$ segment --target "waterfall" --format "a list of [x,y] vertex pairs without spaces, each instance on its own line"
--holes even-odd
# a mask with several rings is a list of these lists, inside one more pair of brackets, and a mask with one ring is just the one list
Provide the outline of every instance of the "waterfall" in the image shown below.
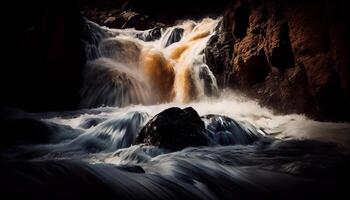
[[210,37],[213,35],[219,20],[207,18],[198,22],[189,20],[183,22],[173,27],[165,28],[161,29],[157,28],[145,31],[137,31],[133,29],[109,29],[105,27],[101,27],[91,22],[87,22],[88,28],[92,33],[90,38],[86,41],[87,56],[88,60],[85,71],[85,78],[81,93],[82,98],[81,107],[118,106],[126,106],[132,104],[151,104],[174,101],[179,102],[188,102],[208,96],[218,94],[218,90],[215,77],[204,62],[204,49]]
[[[172,27],[138,31],[131,29],[110,29],[86,20],[85,32],[90,33],[84,38],[87,62],[84,74],[84,81],[81,91],[81,110],[43,113],[30,113],[14,110],[7,110],[9,118],[0,124],[1,140],[5,143],[0,152],[0,193],[22,198],[49,199],[84,199],[92,197],[114,199],[230,199],[311,199],[328,197],[332,199],[334,194],[346,194],[349,182],[350,134],[350,123],[317,122],[299,114],[281,115],[234,91],[218,91],[215,77],[204,61],[204,50],[210,37],[214,34],[219,20],[206,18],[200,21],[186,20]],[[198,121],[203,122],[201,132],[208,141],[202,146],[189,147],[173,152],[156,144],[137,143],[136,139],[143,127],[154,119],[165,120],[157,114],[171,107],[185,108],[191,106],[198,114]],[[181,143],[190,125],[186,125],[184,133],[177,135],[181,119],[171,118],[175,125],[175,137],[170,138],[171,142]],[[159,126],[152,126],[153,130],[160,130]]]

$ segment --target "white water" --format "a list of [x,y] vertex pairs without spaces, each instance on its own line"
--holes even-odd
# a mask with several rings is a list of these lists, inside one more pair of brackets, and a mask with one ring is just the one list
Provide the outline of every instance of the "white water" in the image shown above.
[[[162,30],[162,38],[147,43],[136,37],[148,33],[131,30],[118,30],[99,27],[95,24],[92,44],[87,45],[89,62],[85,74],[85,82],[82,90],[83,100],[82,107],[99,107],[94,109],[84,109],[77,111],[55,113],[23,114],[23,116],[37,119],[45,123],[52,131],[54,136],[49,144],[21,145],[4,153],[8,158],[25,157],[30,161],[39,162],[67,160],[78,160],[86,162],[87,166],[80,164],[81,170],[89,170],[117,193],[133,199],[169,199],[179,197],[206,199],[226,199],[234,196],[244,199],[249,191],[258,194],[269,194],[269,192],[285,192],[295,188],[308,190],[315,185],[314,180],[328,173],[337,178],[342,171],[333,170],[334,165],[344,166],[350,149],[350,123],[329,123],[313,121],[302,115],[276,115],[270,110],[261,106],[255,101],[247,98],[237,92],[223,90],[219,95],[209,96],[218,92],[215,79],[204,62],[203,51],[209,38],[213,33],[218,20],[205,19],[201,22],[187,21],[177,26]],[[212,144],[206,147],[187,148],[181,151],[171,153],[167,150],[151,146],[135,145],[135,138],[145,123],[159,112],[174,106],[182,108],[191,106],[202,116],[212,114],[226,116],[236,121],[238,125],[230,121],[222,121],[228,128],[221,134],[213,133],[210,122],[206,121],[208,133],[215,136]],[[184,28],[183,36],[180,40],[166,47],[167,42],[175,28]],[[140,167],[145,173],[132,173],[125,171],[124,166]],[[251,136],[258,137],[257,141],[251,144],[244,141]],[[208,77],[204,80],[200,75],[203,69]],[[64,163],[67,168],[75,163]],[[309,181],[309,176],[310,171],[314,172]],[[47,169],[46,174],[54,173]],[[205,93],[208,89],[215,92]],[[210,82],[207,86],[205,80]]]
[[[158,39],[146,42],[140,39],[147,37],[150,31],[141,32],[130,29],[125,30],[98,28],[96,24],[89,22],[95,29],[93,36],[98,37],[88,46],[87,56],[90,60],[86,67],[85,74],[85,81],[82,91],[82,107],[97,107],[102,105],[109,106],[124,106],[132,104],[152,104],[164,102],[187,102],[205,97],[208,93],[213,94],[217,94],[217,87],[215,78],[204,61],[204,53],[203,51],[219,20],[215,20],[207,18],[199,22],[191,21],[186,21],[176,26],[161,30],[162,36]],[[173,42],[173,35],[177,35],[179,41]],[[96,45],[95,49],[92,45]]]
[[[149,35],[149,31],[136,31],[132,29],[122,30],[101,27],[91,22],[87,22],[92,28],[93,42],[89,45],[87,55],[90,60],[85,73],[85,83],[82,89],[82,106],[111,106],[65,113],[48,113],[35,116],[50,125],[63,126],[63,130],[69,127],[65,134],[73,133],[74,137],[55,144],[39,145],[33,148],[44,152],[44,159],[51,158],[60,159],[73,157],[83,159],[89,162],[106,162],[119,163],[138,162],[139,154],[149,159],[157,155],[165,153],[168,151],[151,147],[147,151],[151,156],[141,150],[149,147],[132,146],[138,133],[148,120],[160,112],[170,107],[178,107],[183,108],[191,106],[202,116],[214,114],[228,117],[238,122],[244,132],[237,131],[236,126],[225,120],[221,123],[227,123],[228,130],[223,134],[210,133],[210,127],[206,127],[217,146],[218,141],[226,140],[227,145],[240,141],[240,145],[250,133],[266,139],[301,140],[314,140],[326,143],[332,143],[346,151],[350,150],[350,124],[344,123],[329,123],[313,121],[302,115],[276,115],[270,110],[261,106],[255,101],[247,98],[237,92],[231,91],[221,91],[221,95],[209,96],[205,94],[205,79],[201,79],[200,72],[203,67],[209,70],[204,61],[203,51],[219,20],[205,19],[199,22],[189,21],[183,22],[176,26],[162,30],[161,37],[153,41],[146,42],[141,40]],[[169,42],[175,29],[183,29],[182,33],[175,33],[183,37],[178,41]],[[214,75],[209,71],[208,75],[211,81],[209,86],[218,91]],[[168,85],[170,79],[166,76],[173,76],[172,83]],[[182,73],[189,70],[191,75],[187,76]]]

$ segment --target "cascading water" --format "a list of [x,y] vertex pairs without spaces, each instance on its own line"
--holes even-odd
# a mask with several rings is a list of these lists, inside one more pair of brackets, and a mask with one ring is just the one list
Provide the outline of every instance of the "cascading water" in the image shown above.
[[[81,90],[82,98],[81,107],[98,107],[98,108],[56,113],[39,113],[33,114],[14,111],[14,124],[7,129],[11,131],[16,128],[17,120],[28,119],[35,121],[44,133],[49,135],[48,141],[39,140],[34,143],[20,143],[0,153],[1,159],[15,162],[7,164],[0,171],[5,190],[19,188],[27,195],[37,195],[36,191],[40,191],[42,199],[56,197],[88,197],[96,192],[108,197],[127,199],[253,199],[262,197],[271,199],[318,198],[332,196],[333,192],[342,193],[348,180],[350,141],[350,124],[316,122],[300,115],[278,115],[237,93],[218,90],[215,78],[204,61],[203,51],[219,20],[207,18],[199,22],[185,21],[173,27],[145,31],[109,29],[87,21],[91,37],[86,40],[86,45],[88,62],[86,67],[84,84]],[[170,107],[184,108],[191,106],[198,112],[205,124],[205,136],[211,140],[207,147],[189,147],[174,153],[158,147],[135,143],[135,139],[141,128],[153,117],[160,112]],[[26,160],[26,163],[15,163],[16,159]]]
[[[215,78],[204,61],[204,49],[216,26],[219,21],[207,18],[199,22],[190,21],[186,21],[174,27],[167,28],[163,28],[160,38],[152,38],[152,30],[143,32],[133,30],[100,29],[93,31],[94,39],[87,46],[87,56],[90,60],[85,71],[85,82],[82,91],[82,107],[97,107],[102,105],[111,106],[124,106],[132,104],[150,104],[173,101],[184,102],[188,102],[194,99],[199,99],[207,95],[218,94]],[[96,24],[88,22],[93,29],[97,29]]]

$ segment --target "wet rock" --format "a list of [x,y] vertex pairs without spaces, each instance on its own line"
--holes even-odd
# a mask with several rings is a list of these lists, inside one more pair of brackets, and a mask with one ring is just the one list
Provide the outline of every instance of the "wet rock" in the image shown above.
[[148,16],[139,14],[134,12],[124,12],[123,14],[122,12],[122,17],[126,20],[124,24],[121,28],[134,28],[137,30],[145,30],[150,29],[154,27],[154,22],[151,21]]
[[209,69],[207,65],[204,64],[199,67],[199,77],[202,81],[203,79],[204,87],[204,94],[207,96],[218,96],[219,94],[219,93],[216,82],[215,77],[214,79],[211,73],[212,73]]
[[156,146],[174,151],[180,150],[187,147],[203,146],[208,145],[208,141],[204,133],[205,131],[204,123],[193,108],[189,107],[184,109],[174,107],[165,110],[158,114],[147,123],[141,131],[137,137],[136,144],[143,143]]
[[242,90],[252,97],[258,99],[260,103],[283,113],[302,113],[319,120],[327,120],[342,121],[350,119],[350,111],[349,44],[349,25],[349,15],[347,11],[350,4],[346,1],[331,2],[323,0],[316,4],[312,1],[282,1],[274,0],[262,1],[252,0],[250,1],[233,1],[224,12],[222,21],[215,35],[211,38],[205,51],[207,64],[217,79],[219,87],[228,87]]
[[205,59],[206,63],[216,78],[219,88],[227,87],[232,85],[233,75],[231,59],[233,52],[233,38],[231,34],[229,34],[230,30],[226,30],[224,24],[231,22],[226,22],[225,17],[218,25],[216,28],[216,32],[209,40],[207,46],[204,51],[205,53]]
[[145,31],[142,33],[137,34],[136,36],[140,39],[147,42],[149,41],[153,41],[159,39],[161,36],[161,29],[160,27],[156,27],[150,30]]
[[109,17],[105,20],[104,20],[102,24],[108,27],[113,28],[119,28],[123,27],[124,23],[125,25],[126,20],[122,17],[118,16],[119,17],[112,16],[110,17]]
[[254,86],[256,88],[252,88],[250,92],[256,92],[256,94],[250,94],[253,96],[258,96],[260,101],[264,105],[273,105],[273,108],[277,110],[282,111],[289,113],[298,113],[302,111],[306,113],[310,116],[317,117],[317,112],[314,105],[315,103],[313,98],[310,92],[309,88],[305,87],[308,83],[307,77],[305,69],[302,65],[298,65],[298,66],[288,69],[283,73],[273,73],[269,74],[266,78],[264,82]]
[[82,39],[81,39],[84,45],[85,53],[85,59],[88,61],[96,59],[100,57],[101,55],[99,49],[99,45],[102,40],[106,37],[107,33],[106,33],[96,24],[86,19],[83,20],[85,21],[84,28],[84,33]]
[[246,37],[241,41],[235,44],[235,54],[233,60],[234,68],[234,74],[237,82],[241,87],[245,88],[250,87],[255,84],[263,82],[265,78],[268,74],[270,70],[270,66],[266,57],[264,48],[263,44],[259,42],[258,36],[251,35]]
[[201,0],[193,0],[189,1],[187,0],[167,1],[163,3],[157,0],[132,0],[131,3],[133,11],[140,13],[145,14],[151,17],[157,21],[168,24],[173,24],[176,20],[191,19],[200,19],[209,16],[216,17],[220,15],[227,4],[229,0],[217,0],[213,3],[209,2],[210,1],[205,2]]
[[206,129],[208,132],[209,137],[210,137],[214,144],[227,145],[233,145],[237,144],[246,145],[251,144],[257,141],[262,135],[258,132],[256,128],[249,124],[243,125],[228,117],[219,115],[206,115],[201,118],[206,122]]
[[171,33],[167,42],[165,45],[165,47],[167,47],[172,44],[177,42],[180,41],[183,35],[184,29],[180,28],[174,28]]
[[84,15],[90,20],[101,25],[106,26],[110,28],[124,29],[129,28],[134,28],[137,30],[147,30],[153,28],[157,26],[164,26],[160,23],[157,23],[149,18],[147,15],[140,14],[129,10],[125,11],[111,8],[106,10],[101,10],[91,9],[84,11]]

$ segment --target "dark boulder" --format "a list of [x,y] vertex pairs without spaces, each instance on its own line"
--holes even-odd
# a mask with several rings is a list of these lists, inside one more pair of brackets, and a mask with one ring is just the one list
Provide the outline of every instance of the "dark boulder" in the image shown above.
[[154,27],[154,22],[151,21],[148,16],[132,12],[128,12],[123,15],[127,15],[122,17],[127,20],[126,21],[122,27],[123,28],[134,28],[137,30],[145,30],[150,29]]
[[136,144],[143,143],[150,145],[158,146],[164,148],[174,151],[180,150],[187,147],[203,146],[208,145],[208,140],[205,135],[205,128],[204,123],[201,119],[198,114],[194,109],[190,107],[182,109],[176,107],[172,107],[161,112],[154,117],[143,127],[136,140]]

